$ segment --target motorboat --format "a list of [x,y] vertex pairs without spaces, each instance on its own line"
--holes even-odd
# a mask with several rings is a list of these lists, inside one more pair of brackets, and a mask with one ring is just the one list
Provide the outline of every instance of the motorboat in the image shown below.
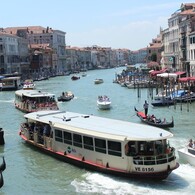
[[31,90],[35,89],[35,84],[32,79],[27,79],[29,80],[25,80],[23,84],[23,89],[26,90]]
[[109,97],[105,95],[103,96],[98,96],[97,103],[98,108],[104,110],[110,109],[111,107],[111,102]]
[[169,96],[155,96],[153,101],[150,103],[154,106],[169,106],[174,105],[175,102],[174,99],[173,99]]
[[80,76],[76,75],[74,75],[70,78],[73,80],[77,80],[80,79]]
[[104,82],[104,80],[102,79],[95,79],[94,82],[94,84],[100,84]]
[[171,95],[172,99],[173,99],[177,102],[186,102],[195,101],[195,93],[188,90],[183,89],[179,89],[181,90],[178,90],[172,93]]
[[179,158],[185,162],[191,164],[189,165],[195,166],[195,149],[191,147],[187,146],[186,147],[179,149],[178,152]]
[[74,98],[74,94],[70,91],[66,91],[68,92],[62,92],[62,94],[59,98],[58,96],[58,101],[63,101],[61,102],[68,101],[69,101]]

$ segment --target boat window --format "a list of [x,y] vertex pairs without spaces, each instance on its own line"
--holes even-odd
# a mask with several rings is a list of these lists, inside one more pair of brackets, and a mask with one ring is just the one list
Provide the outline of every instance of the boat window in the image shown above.
[[81,135],[77,134],[73,134],[73,145],[79,147],[83,148],[82,147],[82,139]]
[[106,141],[104,140],[95,138],[95,151],[103,153],[106,153]]
[[71,145],[72,145],[72,134],[68,132],[63,132],[64,136],[64,143]]
[[55,141],[62,142],[63,142],[62,137],[62,131],[60,130],[55,129]]
[[128,156],[135,156],[136,154],[136,145],[135,141],[129,141],[125,146],[125,154]]
[[119,142],[112,141],[108,141],[108,154],[117,156],[121,156],[121,143]]
[[93,138],[91,137],[83,136],[84,146],[85,149],[94,150],[93,143]]

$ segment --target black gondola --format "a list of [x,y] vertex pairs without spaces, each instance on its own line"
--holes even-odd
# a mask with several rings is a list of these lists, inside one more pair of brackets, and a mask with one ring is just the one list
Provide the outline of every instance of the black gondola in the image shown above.
[[6,169],[6,165],[5,160],[3,155],[2,159],[3,159],[1,166],[0,164],[0,171],[4,171]]
[[1,170],[0,172],[0,188],[4,185],[4,181],[3,176]]
[[[171,122],[167,122],[164,118],[163,122],[161,119],[154,118],[156,117],[152,118],[152,117],[148,115],[147,117],[144,112],[140,111],[139,111],[135,108],[134,108],[138,117],[139,117],[141,121],[149,125],[162,128],[170,128],[174,127],[174,121],[172,116],[172,120]],[[152,116],[154,116],[153,114]]]

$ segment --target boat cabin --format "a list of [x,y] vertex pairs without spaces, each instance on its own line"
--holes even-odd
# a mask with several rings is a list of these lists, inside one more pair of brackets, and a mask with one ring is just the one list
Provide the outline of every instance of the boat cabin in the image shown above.
[[1,87],[0,87],[2,91],[8,91],[21,89],[22,86],[21,81],[21,77],[17,76],[18,77],[8,77],[2,78],[0,82],[1,82],[1,86],[0,84]]

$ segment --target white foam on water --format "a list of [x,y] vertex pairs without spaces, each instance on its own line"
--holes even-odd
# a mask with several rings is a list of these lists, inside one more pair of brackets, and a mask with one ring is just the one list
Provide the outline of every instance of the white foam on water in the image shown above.
[[183,195],[194,194],[193,186],[195,186],[195,167],[193,167],[188,164],[182,164],[178,169],[173,171],[166,180],[153,182],[147,181],[128,179],[119,178],[115,177],[111,177],[104,175],[96,173],[88,173],[83,175],[81,179],[76,179],[70,183],[76,188],[76,192],[86,194],[90,193],[101,194],[114,194],[121,195],[125,194],[132,195],[138,195],[149,194],[154,195],[158,194],[165,195],[169,194],[170,195],[174,195],[178,194]]

